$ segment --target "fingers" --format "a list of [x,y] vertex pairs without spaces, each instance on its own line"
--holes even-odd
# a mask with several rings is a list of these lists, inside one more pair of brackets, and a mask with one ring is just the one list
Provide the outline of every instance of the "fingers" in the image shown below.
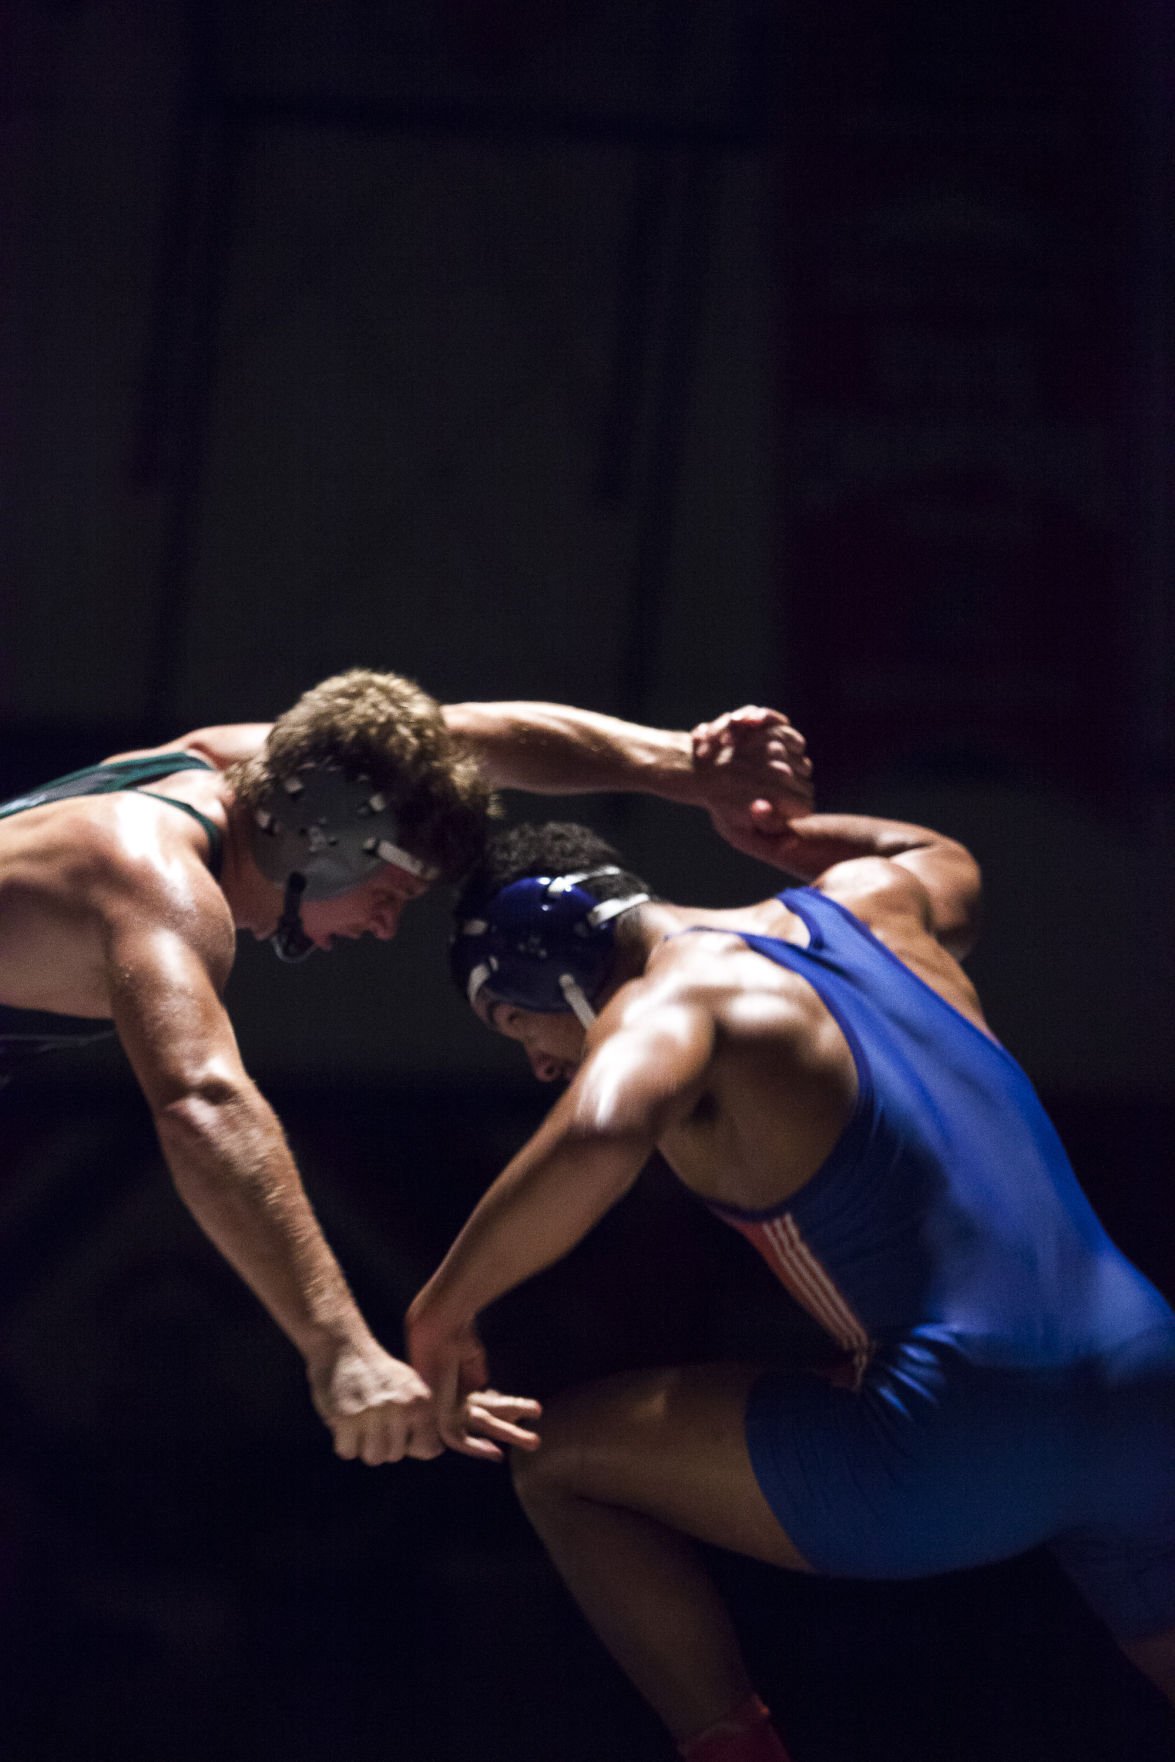
[[419,1460],[432,1460],[443,1454],[445,1446],[435,1426],[430,1426],[426,1434],[414,1433],[405,1452],[409,1457]]
[[719,746],[732,744],[737,732],[759,730],[770,727],[781,731],[786,730],[802,742],[802,737],[792,728],[788,718],[781,712],[761,706],[748,705],[734,711],[726,712],[710,721],[699,723],[692,731],[691,737],[697,756],[711,756],[712,750]]
[[484,1461],[503,1462],[503,1451],[494,1443],[457,1427],[451,1432],[445,1431],[445,1443],[455,1452]]
[[405,1459],[430,1460],[441,1454],[446,1446],[458,1452],[484,1461],[503,1461],[503,1446],[535,1451],[542,1440],[529,1423],[541,1418],[541,1403],[531,1399],[501,1395],[497,1391],[483,1389],[467,1396],[450,1418],[435,1418],[426,1405],[407,1407],[389,1403],[335,1420],[332,1429],[336,1454],[343,1460],[357,1460],[372,1467]]
[[790,826],[789,816],[781,811],[778,805],[766,799],[760,799],[750,803],[748,816],[750,823],[750,829],[757,833],[769,836],[781,835],[787,832]]
[[733,747],[737,742],[758,743],[765,740],[785,751],[798,754],[806,749],[806,739],[783,713],[756,706],[748,706],[741,710],[725,713],[712,721],[699,723],[690,733],[695,749],[702,747],[708,750],[720,747]]
[[385,1403],[356,1414],[337,1419],[331,1427],[336,1454],[343,1460],[358,1460],[371,1467],[400,1461],[406,1457],[427,1461],[441,1454],[444,1447],[428,1404],[414,1402],[410,1405]]
[[698,724],[690,733],[694,761],[716,767],[740,763],[763,767],[785,778],[807,779],[813,773],[804,737],[782,713],[759,706],[746,706],[740,710],[726,713],[712,721]]
[[465,1428],[467,1433],[472,1430],[499,1443],[533,1452],[542,1443],[538,1433],[530,1427],[517,1422],[524,1420],[538,1421],[542,1412],[541,1404],[535,1400],[503,1395],[491,1390],[482,1390],[467,1398],[465,1405]]
[[539,1447],[541,1440],[537,1433],[522,1421],[537,1421],[541,1416],[541,1403],[531,1399],[502,1395],[496,1391],[483,1389],[467,1396],[458,1410],[440,1421],[440,1431],[445,1443],[453,1450],[476,1459],[499,1462],[503,1460],[503,1446],[518,1448],[531,1453]]

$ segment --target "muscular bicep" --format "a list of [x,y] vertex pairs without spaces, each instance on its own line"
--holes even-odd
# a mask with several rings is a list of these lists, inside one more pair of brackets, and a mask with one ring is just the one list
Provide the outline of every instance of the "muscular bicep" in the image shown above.
[[107,964],[111,1017],[134,1072],[154,1114],[200,1090],[236,1088],[247,1082],[232,1028],[220,994],[232,956],[214,930],[199,934],[146,916],[143,921],[114,924],[108,940]]
[[956,959],[963,960],[973,947],[978,933],[981,892],[980,870],[972,855],[961,845],[945,839],[929,845],[886,856],[869,856],[835,864],[820,876],[815,884],[877,930],[904,925],[930,935]]
[[969,851],[957,842],[944,840],[935,846],[913,850],[894,859],[895,866],[902,868],[918,883],[924,897],[928,926],[937,941],[960,961],[971,952],[978,935],[981,903],[981,878],[979,866]]
[[714,1049],[715,1030],[712,1014],[699,1004],[654,995],[627,1001],[615,1027],[606,1012],[601,1019],[597,1040],[565,1098],[577,1129],[585,1134],[639,1139],[651,1146],[692,1111],[707,1082]]

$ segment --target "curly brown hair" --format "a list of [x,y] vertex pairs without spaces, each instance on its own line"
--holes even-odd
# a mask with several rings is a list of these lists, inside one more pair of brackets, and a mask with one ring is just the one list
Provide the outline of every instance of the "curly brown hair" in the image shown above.
[[327,679],[309,690],[274,723],[259,753],[228,768],[225,776],[236,800],[247,808],[256,805],[276,783],[314,762],[334,762],[350,774],[367,776],[395,811],[404,848],[437,868],[446,879],[455,880],[480,856],[493,799],[474,758],[449,734],[438,703],[411,680],[395,674],[355,668]]

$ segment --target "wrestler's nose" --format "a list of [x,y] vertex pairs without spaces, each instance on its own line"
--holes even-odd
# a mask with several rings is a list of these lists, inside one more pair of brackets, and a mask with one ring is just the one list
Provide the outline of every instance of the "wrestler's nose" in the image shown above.
[[555,1059],[540,1049],[528,1048],[528,1056],[534,1075],[542,1082],[552,1082],[558,1080],[561,1073],[561,1068]]

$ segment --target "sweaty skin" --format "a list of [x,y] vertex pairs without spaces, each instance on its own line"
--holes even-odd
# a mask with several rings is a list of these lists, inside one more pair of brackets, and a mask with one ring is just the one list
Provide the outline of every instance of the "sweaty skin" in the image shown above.
[[[273,933],[283,901],[251,859],[248,824],[231,796],[222,772],[264,745],[269,723],[203,728],[156,748],[112,755],[114,760],[172,751],[205,759],[214,770],[181,770],[139,791],[50,802],[0,821],[0,1004],[113,1022],[151,1111],[177,1191],[201,1227],[250,1286],[305,1359],[313,1400],[341,1456],[372,1464],[440,1452],[429,1391],[416,1371],[386,1353],[371,1336],[319,1227],[276,1118],[244,1068],[222,999],[239,930],[263,939]],[[451,729],[480,757],[492,785],[545,790],[643,789],[733,815],[747,826],[810,794],[803,739],[780,717],[744,764],[723,774],[695,758],[688,735],[646,729],[554,705],[460,705],[444,712]],[[404,907],[426,890],[420,879],[390,863],[343,897],[303,905],[303,927],[322,951],[339,938],[394,936]],[[485,1391],[478,1375],[463,1423],[493,1451],[492,1439],[533,1448],[534,1435],[514,1422],[535,1417],[537,1406]],[[152,795],[188,803],[219,828],[224,844],[219,880],[208,871],[208,835],[195,820]]]
[[[809,947],[808,923],[774,897],[731,913],[646,903],[621,920],[614,967],[599,1018],[586,1034],[572,1015],[528,1011],[480,994],[475,1007],[491,1027],[519,1042],[540,1079],[569,1083],[544,1123],[484,1195],[440,1267],[408,1310],[410,1358],[436,1392],[439,1430],[447,1442],[476,1456],[488,1452],[463,1432],[459,1408],[481,1308],[569,1251],[627,1191],[655,1146],[696,1194],[721,1206],[779,1217],[823,1168],[855,1110],[858,1067],[836,1018],[800,971],[750,950],[735,931]],[[556,1566],[605,1645],[681,1744],[720,1721],[752,1693],[730,1620],[691,1544],[696,1539],[794,1570],[812,1570],[765,1496],[751,1462],[748,1404],[762,1366],[692,1365],[634,1373],[559,1396],[546,1415],[542,1450],[514,1466],[521,1501]],[[963,1020],[951,1028],[970,1043],[966,1023],[995,1044],[960,960],[975,937],[979,901],[979,870],[961,845],[922,828],[867,818],[798,813],[786,823],[729,815],[719,806],[712,818],[732,843],[766,859],[844,908]],[[1119,1644],[1175,1704],[1175,1628],[1132,1640],[1124,1623]],[[695,732],[695,756],[716,765],[744,733],[739,712]],[[1136,1302],[1153,1313],[1140,1278],[1117,1256]],[[816,1203],[843,1200],[844,1186],[819,1188]],[[1092,1240],[1093,1220],[1065,1240]],[[990,1062],[1016,1070],[1001,1050]],[[875,1167],[855,1146],[864,1175]]]
[[[439,1270],[412,1306],[408,1320],[432,1361],[432,1337],[447,1321],[466,1329],[484,1305],[568,1252],[631,1185],[655,1148],[699,1197],[750,1209],[784,1202],[812,1176],[838,1138],[855,1100],[854,1062],[838,1025],[802,977],[763,961],[733,933],[742,930],[802,943],[808,934],[801,920],[774,897],[733,912],[654,903],[640,907],[619,960],[628,967],[587,1034],[573,1018],[487,1001],[480,1009],[496,1030],[520,1042],[540,1078],[572,1080],[538,1132],[483,1198]],[[805,847],[821,858],[857,847],[867,825],[896,855],[835,858],[816,884],[866,922],[880,940],[975,1025],[988,1032],[971,981],[934,933],[940,923],[962,944],[978,890],[977,870],[959,845],[918,828],[835,816],[812,816],[790,828],[794,862]],[[732,934],[681,935],[695,926]]]
[[[145,1096],[177,1191],[197,1221],[303,1355],[315,1407],[332,1432],[338,1454],[374,1463],[439,1453],[427,1388],[416,1373],[384,1351],[370,1334],[316,1222],[277,1119],[243,1067],[222,995],[234,958],[236,929],[271,932],[281,903],[249,858],[246,832],[218,771],[180,771],[145,791],[49,803],[0,822],[0,1000],[12,1006],[111,1019]],[[307,929],[323,947],[332,934],[392,935],[402,903],[420,888],[414,877],[389,869],[352,894],[319,907]],[[264,735],[264,729],[206,730],[173,744],[222,766]],[[207,869],[208,838],[197,822],[149,795],[188,801],[222,830],[225,854],[219,884]]]
[[[484,1195],[436,1273],[410,1306],[405,1329],[412,1361],[434,1390],[440,1434],[451,1447],[485,1458],[494,1447],[469,1435],[461,1415],[481,1308],[568,1252],[629,1189],[655,1147],[701,1198],[763,1209],[795,1194],[824,1161],[853,1108],[855,1066],[839,1027],[804,979],[751,953],[734,929],[804,942],[804,922],[774,897],[731,913],[649,902],[624,919],[610,995],[587,1034],[571,1015],[531,1012],[485,999],[478,1011],[500,1032],[519,1041],[541,1079],[570,1081],[543,1124]],[[752,1692],[729,1617],[691,1549],[690,1537],[795,1570],[810,1570],[758,1487],[744,1444],[743,1415],[755,1367],[694,1366],[634,1375],[560,1397],[545,1419],[543,1448],[514,1470],[521,1500],[553,1561],[602,1641],[680,1742],[720,1720]],[[966,944],[978,900],[978,870],[961,847],[921,828],[813,814],[765,836],[786,838],[792,872],[810,859],[818,886],[862,917],[898,957],[986,1033],[973,987],[938,936]]]

